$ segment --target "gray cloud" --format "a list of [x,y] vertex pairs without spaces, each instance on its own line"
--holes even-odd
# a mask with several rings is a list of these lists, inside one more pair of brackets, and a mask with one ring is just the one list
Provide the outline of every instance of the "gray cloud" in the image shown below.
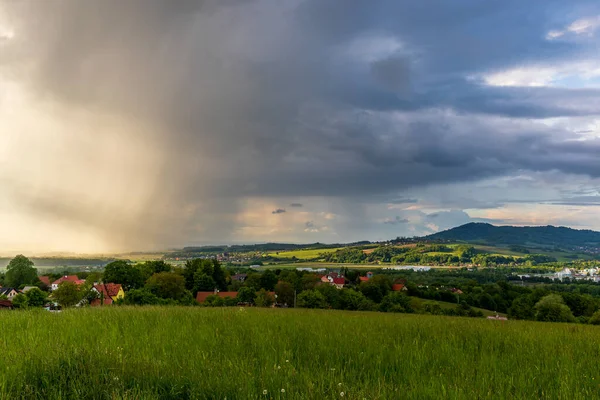
[[[144,134],[144,138],[165,153],[166,161],[158,174],[142,177],[156,187],[155,202],[161,205],[160,211],[148,200],[146,213],[157,227],[175,219],[182,231],[172,233],[172,242],[199,239],[227,240],[238,227],[232,215],[242,211],[244,198],[252,197],[287,197],[362,198],[368,195],[389,197],[406,189],[456,182],[470,182],[528,171],[549,171],[600,178],[600,140],[540,123],[537,119],[570,116],[597,116],[600,112],[600,89],[491,87],[472,76],[522,65],[583,59],[596,49],[594,43],[545,40],[547,30],[564,27],[580,14],[600,11],[596,2],[546,0],[490,2],[437,0],[425,3],[391,0],[373,2],[320,0],[292,1],[186,1],[132,0],[125,2],[83,0],[8,4],[7,9],[16,22],[14,43],[2,43],[8,50],[0,56],[0,68],[8,71],[40,98],[69,107],[133,121]],[[443,215],[445,225],[463,220],[464,214]],[[388,204],[417,204],[417,198],[398,198]],[[47,196],[59,202],[65,197],[58,188]],[[31,202],[31,212],[46,212],[39,202]],[[53,207],[57,214],[74,215],[71,211]],[[76,133],[93,138],[93,131]],[[88,221],[86,210],[78,220]]]
[[292,203],[291,202],[290,207],[295,208],[299,208],[303,207],[303,204],[299,203]]
[[273,211],[272,210],[272,214],[281,214],[286,213],[286,210],[284,209],[278,208],[280,209],[277,209]]
[[384,220],[383,224],[395,225],[408,223],[409,221],[408,219],[399,217],[400,216],[396,216],[396,217],[392,219],[388,219]]

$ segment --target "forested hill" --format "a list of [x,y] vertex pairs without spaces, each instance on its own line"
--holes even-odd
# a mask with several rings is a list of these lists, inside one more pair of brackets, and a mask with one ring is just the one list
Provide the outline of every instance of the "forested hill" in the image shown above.
[[444,240],[474,242],[483,242],[491,244],[518,244],[522,245],[527,244],[566,246],[579,246],[600,245],[600,232],[588,230],[578,230],[565,227],[545,226],[531,227],[497,226],[485,223],[469,223],[464,225],[430,235],[425,239],[434,240]]

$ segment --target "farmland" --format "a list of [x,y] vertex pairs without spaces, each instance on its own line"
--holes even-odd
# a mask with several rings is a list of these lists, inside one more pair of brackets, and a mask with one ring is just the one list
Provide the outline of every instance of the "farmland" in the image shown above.
[[4,372],[0,377],[0,398],[178,399],[182,398],[207,399],[375,399],[406,398],[410,399],[537,398],[590,399],[600,395],[597,359],[600,354],[598,328],[590,326],[512,321],[504,322],[462,318],[333,311],[221,308],[213,309],[177,307],[120,308],[70,310],[59,314],[30,311],[6,313],[0,321],[1,329],[19,334],[5,335],[0,346],[5,362]]

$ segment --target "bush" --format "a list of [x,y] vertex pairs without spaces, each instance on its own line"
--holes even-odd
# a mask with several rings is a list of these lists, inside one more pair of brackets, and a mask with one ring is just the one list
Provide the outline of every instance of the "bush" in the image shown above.
[[544,297],[537,303],[534,308],[536,312],[535,317],[536,321],[559,322],[574,322],[575,319],[570,309],[564,302],[563,298],[560,295],[552,294]]
[[297,302],[298,307],[307,308],[327,308],[327,304],[326,299],[321,293],[315,290],[307,290],[298,295]]
[[598,310],[589,318],[588,323],[594,325],[600,325],[600,310]]

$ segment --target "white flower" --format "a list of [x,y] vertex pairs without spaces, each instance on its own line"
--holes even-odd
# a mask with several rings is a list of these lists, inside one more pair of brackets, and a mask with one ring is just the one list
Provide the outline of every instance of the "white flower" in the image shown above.
[[286,363],[289,363],[289,360],[285,360]]
[[340,396],[343,397],[344,397],[345,393],[344,392],[340,392]]
[[338,383],[338,386],[341,387],[342,385],[342,383]]
[[281,393],[285,393],[285,389],[282,388],[281,391]]
[[281,366],[278,365],[277,368],[278,370],[281,369]]
[[264,390],[263,391],[263,395],[267,395],[268,391],[266,389]]

